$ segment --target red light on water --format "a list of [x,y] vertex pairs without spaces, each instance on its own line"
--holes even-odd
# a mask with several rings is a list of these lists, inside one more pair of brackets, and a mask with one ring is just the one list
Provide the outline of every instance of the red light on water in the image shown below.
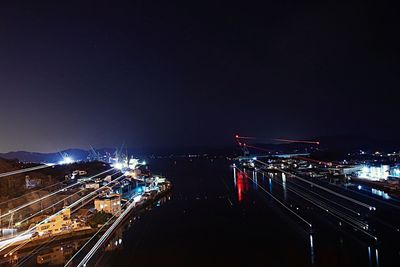
[[241,202],[244,198],[244,193],[248,191],[248,187],[246,174],[241,171],[237,171],[237,185],[238,201]]

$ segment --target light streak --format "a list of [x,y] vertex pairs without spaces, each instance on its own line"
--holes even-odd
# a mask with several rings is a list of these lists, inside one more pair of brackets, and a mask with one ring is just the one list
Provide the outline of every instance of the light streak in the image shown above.
[[306,161],[314,162],[320,165],[334,166],[338,166],[340,165],[332,162],[327,162],[319,160],[308,158],[298,156],[294,158],[300,159]]
[[0,205],[11,202],[12,201],[16,200],[20,198],[26,197],[28,195],[36,193],[40,191],[43,191],[52,187],[55,187],[56,186],[64,183],[64,181],[62,181],[45,187],[43,188],[38,189],[25,194],[8,200],[1,202]]
[[252,137],[246,136],[235,135],[235,138],[238,139],[240,139],[253,140],[258,139],[256,137]]
[[[113,215],[112,216],[112,217],[105,222],[91,238],[84,244],[81,247],[69,260],[64,266],[68,266],[79,253],[102,231],[104,227],[105,227],[116,217],[117,213]],[[143,195],[141,194],[135,194],[128,200],[130,201],[140,195]],[[122,205],[121,209],[125,207],[125,206],[129,204],[129,202],[127,202],[123,205]]]
[[[105,227],[114,219],[116,215],[113,215],[110,219],[105,222],[91,238],[83,245],[82,246],[69,260],[64,266],[68,266],[79,253],[95,238],[103,229]],[[125,203],[124,205],[126,205]]]
[[[342,207],[342,208],[347,210],[359,216],[362,215],[359,212],[355,211],[354,210],[349,208],[334,201],[322,196],[319,194],[313,191],[309,190],[309,189],[298,184],[294,182],[289,180],[290,183],[294,185],[303,189],[304,190],[308,191],[308,192],[318,196],[319,197],[329,202],[330,202],[335,205]],[[282,174],[284,174],[283,172]]]
[[273,139],[271,140],[283,142],[294,143],[301,143],[314,144],[318,145],[321,143],[318,141],[314,141],[302,140],[298,140],[284,139],[276,138],[278,139]]
[[[371,237],[375,240],[378,238],[365,230],[368,229],[368,224],[362,221],[356,219],[332,207],[310,195],[308,195],[304,192],[297,190],[293,188],[286,188],[290,191],[325,211],[334,217],[346,223],[365,234]],[[275,169],[287,174],[292,177],[300,178],[300,180],[305,182],[312,183],[310,181],[306,180],[295,175],[284,171],[276,167]],[[356,200],[347,197],[337,193],[336,196],[343,197],[347,200],[352,199],[350,200],[356,201],[356,204],[361,204],[359,203],[365,204]],[[311,183],[316,187],[323,190],[329,190],[330,193],[335,192],[320,186],[317,186],[317,184]],[[338,204],[339,206],[351,211],[352,210],[342,205]],[[265,165],[267,165],[261,161],[257,160],[259,162]],[[329,201],[329,200],[317,194],[320,197],[325,199]],[[302,187],[295,183],[293,183],[297,186]],[[274,179],[275,182],[279,183],[279,182]],[[311,192],[313,191],[307,190]],[[316,194],[315,192],[312,193]]]
[[44,211],[56,206],[61,203],[62,203],[67,199],[86,190],[85,188],[84,188],[73,194],[66,197],[51,205],[41,210],[18,222],[16,224],[18,223],[21,224],[36,216],[40,214]]
[[0,247],[2,247],[11,243],[22,241],[28,239],[30,239],[32,236],[32,234],[27,234],[23,235],[17,236],[13,238],[12,238],[2,241],[0,241]]
[[[120,178],[126,178],[124,177],[126,176],[122,175],[111,181],[105,185],[97,189],[89,194],[69,205],[65,207],[61,210],[57,212],[45,219],[40,222],[34,226],[31,227],[17,236],[18,237],[19,237],[28,233],[32,233],[36,228],[36,227],[41,225],[45,223],[53,218],[59,214],[65,209],[71,209],[71,213],[73,213],[72,208],[78,205],[89,198],[95,196],[97,192],[104,189],[109,188],[110,185],[120,181],[121,180],[123,180]],[[0,246],[0,252],[2,251],[11,245],[11,243],[7,245]],[[116,185],[111,186],[112,187]]]
[[[357,229],[367,235],[371,237],[375,240],[377,240],[377,237],[372,235],[366,231],[365,232],[365,227],[369,225],[368,224],[350,217],[344,213],[339,211],[336,209],[331,207],[325,203],[322,202],[302,192],[294,190],[295,189],[288,188],[288,190],[299,196],[309,202],[313,204],[319,208],[333,216],[341,221],[343,221],[353,227]],[[277,182],[276,180],[273,181]]]
[[[261,186],[257,183],[255,182],[246,175],[244,176],[254,183],[262,190],[277,202],[287,210],[298,218],[306,224],[311,228],[312,226],[312,224],[308,222],[308,221],[292,210],[288,207],[282,202]],[[238,169],[241,171],[239,168]]]
[[133,202],[129,204],[127,208],[124,211],[114,222],[107,230],[103,235],[92,248],[77,266],[79,267],[82,266],[86,266],[87,264],[100,247],[101,248],[103,244],[106,240],[112,233],[119,224],[130,211],[135,207],[136,203],[134,200]]
[[248,136],[241,136],[237,134],[235,135],[235,139],[240,140],[238,139],[249,140],[266,140],[283,142],[290,143],[299,143],[314,144],[319,145],[320,143],[319,141],[301,140],[290,139],[276,138],[263,138]]
[[35,253],[39,252],[42,248],[44,248],[50,243],[56,239],[56,237],[52,237],[54,238],[51,238],[43,244],[37,247],[31,251],[30,252],[29,254],[22,258],[18,261],[18,265],[16,266],[24,266],[24,263],[34,256],[35,254]]
[[[370,210],[376,210],[376,208],[374,207],[357,200],[351,198],[341,194],[317,184],[300,177],[292,173],[290,173],[282,169],[275,167],[274,169],[296,178],[302,181],[310,184],[320,189],[335,195],[342,198],[359,205],[369,209]],[[268,166],[267,164],[259,160],[256,160],[256,161],[261,163],[262,164]]]
[[27,168],[22,169],[8,172],[0,174],[0,178],[8,176],[10,176],[23,173],[32,171],[46,168],[54,166],[53,164],[49,164],[47,165],[41,165],[33,167]]
[[[11,210],[7,213],[0,216],[0,219],[7,216],[10,216],[11,214],[21,210],[27,207],[43,200],[50,197],[55,195],[68,189],[74,187],[83,183],[84,182],[78,182],[68,186],[56,191],[37,199],[30,202],[22,205],[16,208]],[[104,174],[114,169],[115,168],[111,168],[101,173],[95,175],[89,178],[90,179],[92,179]]]

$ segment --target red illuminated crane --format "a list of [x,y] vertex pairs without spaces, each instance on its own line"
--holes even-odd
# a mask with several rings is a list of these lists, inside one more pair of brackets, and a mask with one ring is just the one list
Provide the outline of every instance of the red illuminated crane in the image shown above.
[[244,156],[249,156],[250,153],[247,147],[247,144],[240,141],[240,137],[241,138],[237,133],[235,136],[235,139],[241,149],[242,149]]

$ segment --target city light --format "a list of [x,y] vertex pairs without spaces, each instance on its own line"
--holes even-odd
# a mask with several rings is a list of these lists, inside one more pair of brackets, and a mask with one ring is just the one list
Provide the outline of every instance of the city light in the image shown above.
[[71,164],[75,162],[73,158],[68,156],[67,157],[63,157],[63,158],[60,162],[59,160],[59,165],[62,165]]
[[379,166],[363,166],[361,170],[358,174],[358,177],[361,178],[365,179],[378,181],[379,180],[387,180],[389,176],[390,172],[390,167],[387,165],[383,165]]
[[116,169],[121,170],[123,168],[123,164],[119,162],[117,162],[113,164],[112,167],[114,167]]
[[345,5],[336,1],[310,1],[289,3],[277,1],[234,2],[220,3],[216,1],[165,1],[154,4],[135,1],[111,1],[106,4],[86,1],[54,1],[50,3],[9,1],[1,10],[0,30],[2,41],[0,67],[0,266],[53,266],[76,267],[105,266],[230,266],[358,266],[381,267],[400,266],[400,169],[399,76],[400,58],[397,6],[378,1],[346,1]]

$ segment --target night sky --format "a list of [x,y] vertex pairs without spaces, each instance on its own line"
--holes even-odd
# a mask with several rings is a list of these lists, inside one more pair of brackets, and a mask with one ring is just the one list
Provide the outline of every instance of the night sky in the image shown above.
[[2,1],[0,7],[0,152],[15,150],[51,151],[72,147],[112,147],[124,144],[130,147],[164,148],[182,146],[234,144],[233,137],[235,133],[271,138],[311,138],[327,135],[349,134],[393,138],[399,134],[399,98],[395,95],[399,88],[399,26],[396,9],[388,6],[376,6],[376,1],[347,2],[341,5],[328,1],[264,1],[261,5],[247,0],[235,4],[231,1],[122,1],[47,1]]

